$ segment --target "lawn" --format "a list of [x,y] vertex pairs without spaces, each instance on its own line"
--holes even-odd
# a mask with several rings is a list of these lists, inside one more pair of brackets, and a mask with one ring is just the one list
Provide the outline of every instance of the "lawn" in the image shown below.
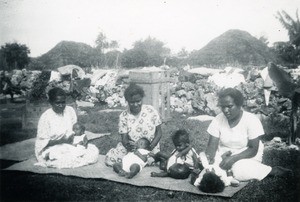
[[[7,171],[1,171],[1,201],[229,201],[299,201],[299,195],[300,191],[299,187],[300,177],[299,171],[300,165],[300,158],[299,151],[294,149],[290,149],[281,143],[273,143],[268,136],[264,141],[267,146],[265,150],[264,163],[271,166],[278,165],[292,169],[294,172],[294,177],[283,178],[273,177],[268,177],[259,182],[255,181],[251,182],[244,188],[229,199],[227,198],[197,195],[183,192],[176,192],[148,187],[140,187],[99,179],[87,179],[51,174],[47,175],[35,174],[25,172]],[[94,132],[110,132],[111,136],[106,136],[92,141],[99,149],[101,154],[105,154],[108,150],[116,145],[120,140],[117,130],[118,117],[120,111],[103,112],[101,107],[96,107],[92,109],[84,109],[89,113],[86,115],[80,115],[78,119],[85,123],[87,130]],[[174,148],[170,140],[170,134],[179,128],[183,128],[189,131],[192,143],[197,152],[202,151],[206,146],[208,139],[208,134],[205,132],[209,122],[202,122],[186,119],[189,117],[176,113],[172,113],[171,119],[162,126],[163,136],[161,143],[162,150],[169,152]],[[21,130],[20,123],[11,121],[5,123],[2,118],[1,127],[1,134],[0,145],[35,137],[35,130]],[[16,162],[1,160],[1,168],[4,168]]]

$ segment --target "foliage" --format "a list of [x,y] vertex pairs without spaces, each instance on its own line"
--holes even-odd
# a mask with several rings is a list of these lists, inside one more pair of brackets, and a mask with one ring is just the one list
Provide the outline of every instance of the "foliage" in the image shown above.
[[31,91],[29,95],[29,100],[32,101],[42,101],[47,99],[46,92],[45,90],[48,85],[48,81],[49,81],[51,75],[51,71],[42,71],[42,72],[40,75],[33,84],[32,90]]
[[124,50],[122,58],[121,63],[123,67],[128,68],[141,67],[146,66],[147,54],[146,52],[142,50],[131,49],[129,50]]
[[100,32],[97,37],[95,41],[96,45],[96,49],[99,50],[100,53],[102,53],[105,48],[106,50],[109,46],[109,42],[108,42],[106,37],[104,33]]
[[115,49],[119,47],[118,41],[114,40],[109,41],[106,36],[103,32],[100,32],[97,37],[95,41],[96,47],[95,47],[100,53],[104,53],[106,51],[104,50],[111,49]]
[[184,48],[182,48],[176,55],[172,55],[167,58],[165,62],[165,64],[171,67],[181,67],[186,66],[189,62],[189,57],[190,53]]
[[0,53],[0,59],[2,62],[0,63],[1,67],[0,68],[3,69],[9,70],[16,69],[22,69],[28,65],[30,61],[30,59],[28,55],[30,52],[29,48],[25,45],[24,44],[12,43],[7,43],[3,46],[1,46]]
[[252,36],[247,32],[239,30],[230,30],[209,42],[206,46],[201,49],[197,51],[193,51],[190,55],[189,60],[191,65],[210,65],[214,66],[231,65],[237,66],[238,65],[265,65],[269,62],[274,60],[274,56],[267,45],[263,41],[259,40]]
[[144,40],[136,41],[134,45],[133,49],[127,50],[125,50],[123,55],[121,64],[124,67],[130,68],[148,66],[159,66],[163,65],[164,59],[170,53],[170,49],[165,47],[164,48],[164,43],[154,38],[148,37],[147,39],[143,41]]
[[296,65],[289,65],[292,64],[300,64],[300,51],[299,47],[298,49],[289,42],[277,42],[273,45],[272,49],[277,56],[285,66],[291,66],[292,68]]
[[42,70],[46,69],[46,66],[43,62],[43,61],[36,58],[31,58],[31,60],[27,68],[29,70]]
[[120,67],[121,65],[121,61],[122,53],[120,51],[114,50],[116,51],[110,51],[106,53],[105,54],[105,66],[108,67]]
[[[278,42],[274,44],[274,51],[283,62],[283,63],[287,65],[291,64],[300,64],[300,23],[298,15],[298,9],[296,12],[296,20],[295,20],[288,14],[284,11],[278,12],[276,17],[287,31],[288,31],[289,38],[289,42]],[[297,65],[294,65],[291,67],[295,66]]]
[[298,13],[298,8],[296,11],[296,20],[295,20],[287,13],[284,10],[280,12],[278,11],[276,17],[287,31],[288,31],[289,38],[291,43],[297,47],[299,47],[300,45],[300,23]]
[[[107,66],[111,67],[116,66],[115,61],[116,63],[116,60],[112,61],[113,56],[117,56],[113,58],[116,58],[120,55],[115,49],[119,47],[119,45],[117,41],[113,40],[109,41],[106,36],[103,32],[100,32],[97,37],[95,41],[96,47],[95,45],[94,51],[94,55],[93,60],[94,58],[94,64],[96,61],[96,66]],[[109,51],[106,53],[104,52]]]

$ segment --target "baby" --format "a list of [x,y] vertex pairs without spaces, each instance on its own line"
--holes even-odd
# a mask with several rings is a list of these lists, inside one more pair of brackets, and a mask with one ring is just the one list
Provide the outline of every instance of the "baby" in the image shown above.
[[[198,175],[196,177],[192,175],[191,182],[191,183],[198,187],[201,191],[208,193],[213,193],[222,192],[226,186],[239,186],[239,181],[238,181],[234,178],[233,177],[230,171],[226,171],[220,168],[219,165],[221,161],[217,159],[214,163],[210,164],[205,153],[201,152],[199,155],[202,164],[204,168],[201,172],[199,169]],[[232,152],[227,152],[223,154],[222,158],[226,156],[230,156]]]
[[190,144],[189,135],[186,130],[177,130],[172,136],[172,140],[175,148],[171,154],[169,155],[159,152],[153,156],[157,160],[155,161],[160,161],[160,168],[164,171],[159,173],[153,172],[151,173],[151,177],[171,177],[177,179],[185,179],[189,177],[190,171],[194,169],[195,167],[199,167],[200,165],[197,154],[194,148]]
[[69,159],[78,157],[78,158],[84,155],[88,146],[88,141],[87,137],[85,133],[85,126],[77,122],[73,126],[73,132],[69,137],[69,143],[60,144],[53,146],[50,148],[45,150],[42,155],[47,160],[53,161],[56,160],[62,160],[61,162],[63,162],[62,158],[64,155],[69,154],[70,158]]
[[150,148],[150,141],[146,138],[141,138],[135,143],[137,148],[134,152],[130,152],[123,157],[122,162],[123,163],[116,163],[113,165],[113,169],[119,176],[123,176],[129,179],[132,178],[140,172],[147,164],[148,157],[151,155],[149,150]]
[[85,133],[85,126],[77,122],[77,123],[74,124],[73,127],[74,136],[72,144],[75,146],[81,146],[86,148],[88,143],[88,141],[87,137]]

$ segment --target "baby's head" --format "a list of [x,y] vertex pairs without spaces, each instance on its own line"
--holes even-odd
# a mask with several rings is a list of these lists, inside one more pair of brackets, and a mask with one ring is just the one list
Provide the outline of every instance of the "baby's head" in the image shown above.
[[182,129],[180,130],[178,130],[172,135],[172,139],[173,143],[176,148],[176,150],[180,152],[181,151],[188,147],[190,143],[189,136],[188,132],[186,130]]
[[223,191],[225,187],[225,185],[224,183],[219,176],[218,176],[213,172],[207,172],[204,174],[199,186],[199,190],[206,193],[218,193]]
[[138,149],[143,149],[150,150],[150,144],[151,144],[149,140],[147,138],[143,137],[144,138],[140,138],[140,139],[136,141],[136,145]]
[[77,122],[77,124],[76,122],[73,126],[73,131],[75,134],[75,136],[79,136],[84,134],[85,132],[85,126]]
[[189,176],[191,172],[188,166],[185,164],[174,163],[168,170],[168,173],[169,177],[176,179],[187,179]]

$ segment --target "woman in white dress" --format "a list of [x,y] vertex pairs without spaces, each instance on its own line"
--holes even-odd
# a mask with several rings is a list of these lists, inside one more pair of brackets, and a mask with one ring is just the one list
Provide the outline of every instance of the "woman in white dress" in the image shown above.
[[[41,116],[38,123],[37,134],[35,145],[35,154],[39,165],[47,167],[68,168],[78,167],[81,166],[97,162],[99,153],[98,149],[95,145],[89,144],[86,149],[83,149],[72,145],[74,137],[73,133],[73,126],[77,121],[77,116],[75,110],[71,107],[66,105],[66,95],[63,89],[59,88],[52,88],[48,93],[49,102],[52,107],[44,112]],[[54,158],[49,158],[52,156],[57,156]],[[51,153],[56,154],[51,156]],[[57,155],[58,152],[61,155]]]
[[[222,111],[222,112],[213,119],[207,130],[210,135],[208,145],[205,152],[211,162],[218,162],[221,168],[225,170],[232,170],[233,175],[237,180],[244,181],[255,179],[260,181],[268,175],[282,175],[290,172],[290,170],[277,166],[272,168],[272,167],[262,164],[262,159],[264,146],[260,139],[260,138],[264,133],[263,127],[259,119],[253,114],[243,110],[242,108],[244,100],[242,93],[238,90],[233,88],[228,88],[220,91],[218,104]],[[231,155],[223,155],[223,154],[230,151]]]

